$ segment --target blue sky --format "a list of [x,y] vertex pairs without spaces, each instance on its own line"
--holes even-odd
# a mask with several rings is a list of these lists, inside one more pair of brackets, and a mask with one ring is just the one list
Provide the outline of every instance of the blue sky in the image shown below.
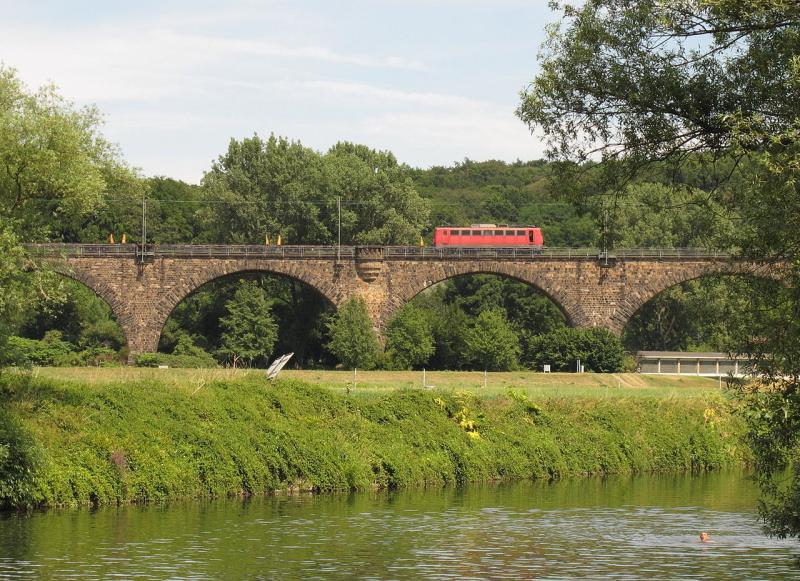
[[106,116],[105,135],[120,146],[126,159],[146,175],[166,175],[197,183],[232,137],[278,134],[323,151],[341,139],[393,151],[399,160],[421,168],[463,160],[540,158],[543,146],[514,115],[519,93],[536,73],[536,55],[545,36],[544,25],[555,18],[544,1],[482,0],[328,1],[141,1],[134,3],[96,2],[0,2],[0,59],[33,88],[51,80],[65,97],[79,104],[95,103]]

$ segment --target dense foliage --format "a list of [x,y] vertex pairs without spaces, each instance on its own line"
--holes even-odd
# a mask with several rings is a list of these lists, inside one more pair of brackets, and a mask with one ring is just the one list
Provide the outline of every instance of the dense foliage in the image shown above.
[[[552,29],[537,78],[523,94],[518,113],[525,122],[545,132],[551,157],[561,170],[562,182],[603,187],[601,207],[616,206],[628,183],[662,167],[678,176],[699,165],[709,184],[708,197],[737,217],[732,243],[744,256],[776,265],[754,274],[779,277],[786,285],[752,282],[753,292],[735,297],[744,303],[731,310],[730,333],[733,349],[753,357],[759,380],[739,389],[750,425],[750,438],[756,452],[758,473],[764,496],[762,511],[771,534],[800,537],[800,339],[800,116],[800,4],[792,0],[686,0],[682,2],[610,0],[589,0],[579,6],[563,5],[564,21]],[[613,231],[605,229],[603,239],[613,241]]]
[[21,250],[20,243],[60,238],[66,231],[75,227],[96,208],[102,205],[109,187],[137,186],[139,180],[119,159],[117,153],[99,133],[100,116],[93,108],[78,109],[61,98],[51,85],[32,93],[20,82],[14,70],[0,64],[0,365],[9,352],[5,347],[5,340],[30,321],[25,319],[36,314],[35,309],[29,308],[32,302],[41,300],[55,306],[64,300],[63,282]]
[[59,382],[7,374],[0,381],[0,507],[108,504],[210,496],[253,494],[285,489],[321,491],[430,486],[515,478],[555,478],[571,475],[707,470],[742,465],[747,451],[737,443],[741,424],[726,412],[721,399],[595,398],[559,398],[530,401],[523,391],[483,399],[466,392],[409,390],[345,395],[330,388],[280,380],[266,389],[263,380],[203,381],[201,374],[181,387],[154,381],[107,384],[101,389],[76,382]]
[[575,371],[578,363],[587,371],[603,373],[621,371],[623,367],[624,349],[619,339],[606,329],[578,329],[565,327],[549,333],[531,338],[526,351],[530,367],[539,371],[543,370],[544,365],[550,365],[552,371]]
[[378,363],[380,349],[377,336],[364,299],[360,297],[353,297],[339,307],[328,323],[328,330],[331,337],[327,347],[347,369],[354,369],[358,368],[366,370],[375,368]]

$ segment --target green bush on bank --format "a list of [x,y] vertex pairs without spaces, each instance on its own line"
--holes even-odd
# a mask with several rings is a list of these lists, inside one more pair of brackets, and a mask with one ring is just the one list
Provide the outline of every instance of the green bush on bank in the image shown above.
[[595,399],[586,398],[531,400],[516,391],[502,397],[482,398],[459,392],[408,390],[379,394],[348,395],[295,381],[262,382],[254,379],[193,384],[177,388],[150,381],[91,386],[6,374],[0,378],[4,427],[0,427],[0,506],[9,507],[102,504],[204,496],[250,494],[289,489],[324,491],[453,484],[494,479],[557,477],[573,475],[714,469],[743,463],[747,452],[739,445],[739,423],[724,411],[719,401],[636,398]]
[[597,372],[618,372],[623,370],[624,365],[625,351],[621,340],[608,330],[601,328],[586,329],[563,327],[549,333],[529,338],[525,349],[526,363],[531,369],[541,371],[546,363],[551,365],[552,371],[576,371],[576,361],[580,360],[586,371]]
[[13,336],[8,338],[6,350],[1,359],[5,364],[23,368],[38,366],[58,367],[69,366],[113,366],[120,365],[122,360],[121,354],[113,349],[102,346],[90,346],[80,350],[70,342],[63,340],[60,331],[48,331],[42,340]]
[[213,356],[207,353],[199,354],[171,354],[157,352],[153,353],[144,353],[137,355],[135,361],[137,367],[143,367],[156,368],[160,366],[167,366],[173,368],[215,368],[219,366]]

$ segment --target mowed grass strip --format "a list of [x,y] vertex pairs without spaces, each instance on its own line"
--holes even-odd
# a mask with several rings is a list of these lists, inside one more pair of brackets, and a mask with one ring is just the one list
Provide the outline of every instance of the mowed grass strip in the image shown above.
[[[720,392],[724,381],[712,378],[683,375],[644,375],[632,373],[605,374],[585,373],[541,373],[528,371],[487,373],[485,389],[483,372],[444,371],[429,371],[425,373],[425,388],[422,371],[357,371],[321,370],[286,370],[281,373],[281,379],[295,379],[354,394],[414,388],[422,389],[467,391],[489,397],[506,393],[508,389],[520,390],[535,399],[555,397],[703,397]],[[43,378],[74,381],[90,385],[101,385],[118,382],[156,381],[162,384],[187,390],[202,389],[207,383],[215,381],[263,380],[267,384],[263,370],[201,369],[159,369],[130,367],[112,368],[38,368],[32,373]]]

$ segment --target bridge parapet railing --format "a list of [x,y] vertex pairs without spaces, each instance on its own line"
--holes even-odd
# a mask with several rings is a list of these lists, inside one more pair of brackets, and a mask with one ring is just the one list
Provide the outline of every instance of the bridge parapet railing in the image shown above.
[[[305,258],[350,259],[356,256],[356,246],[327,246],[319,245],[297,246],[237,245],[192,245],[170,244],[140,246],[135,244],[54,244],[25,244],[28,251],[34,254],[80,257],[184,257],[301,259]],[[387,246],[382,249],[383,259],[390,260],[532,260],[547,258],[568,259],[684,259],[699,258],[724,259],[734,257],[730,252],[697,248],[622,248],[605,251],[595,248],[561,248],[557,247],[525,248],[430,247],[410,246]]]
[[164,244],[151,247],[153,254],[157,256],[178,257],[206,257],[257,258],[261,257],[278,258],[352,258],[355,253],[355,248],[351,246],[325,246],[321,245],[295,246],[284,245],[280,246],[256,245],[176,245]]
[[38,243],[36,244],[24,244],[25,249],[32,254],[37,255],[80,256],[92,257],[109,256],[135,256],[137,252],[137,244],[95,244],[73,243]]
[[649,258],[664,259],[687,258],[728,258],[732,256],[730,252],[697,248],[625,248],[606,251],[596,248],[569,248],[553,247],[531,248],[489,248],[467,247],[412,247],[390,246],[384,248],[384,256],[388,259],[505,259],[512,260],[546,258],[579,259]]

